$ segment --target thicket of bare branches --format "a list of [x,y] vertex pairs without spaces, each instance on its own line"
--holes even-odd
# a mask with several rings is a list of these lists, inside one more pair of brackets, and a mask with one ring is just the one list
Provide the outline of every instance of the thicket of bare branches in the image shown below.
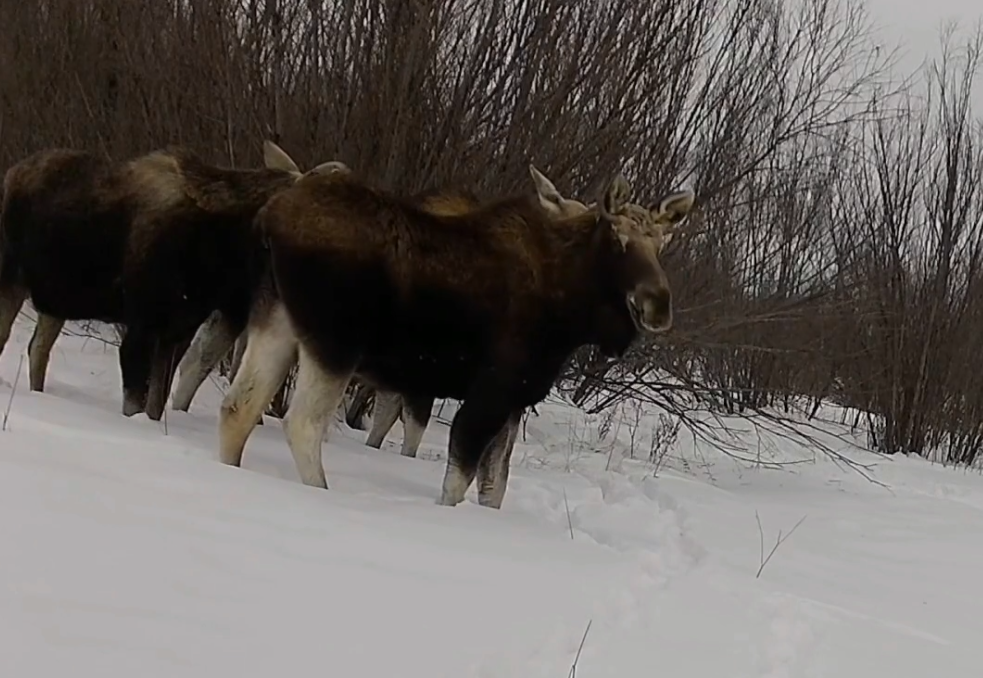
[[42,148],[63,145],[124,157],[172,143],[187,144],[215,163],[256,167],[264,135],[280,142],[303,165],[339,158],[389,189],[408,192],[439,186],[467,186],[487,196],[529,187],[528,164],[533,161],[566,193],[590,200],[600,181],[621,168],[640,197],[652,197],[684,181],[697,188],[698,209],[664,258],[678,308],[675,331],[614,363],[585,350],[574,357],[559,384],[578,403],[597,410],[627,396],[654,399],[670,409],[701,406],[732,414],[805,408],[813,416],[828,398],[866,413],[882,451],[921,453],[942,448],[950,461],[972,462],[983,444],[983,394],[974,384],[983,364],[975,341],[983,328],[983,196],[980,189],[983,130],[969,107],[982,45],[979,34],[961,42],[944,32],[943,55],[914,86],[890,86],[890,50],[875,46],[863,6],[852,0],[577,0],[348,0],[164,0],[150,4],[110,0],[42,0],[0,6],[0,167]]

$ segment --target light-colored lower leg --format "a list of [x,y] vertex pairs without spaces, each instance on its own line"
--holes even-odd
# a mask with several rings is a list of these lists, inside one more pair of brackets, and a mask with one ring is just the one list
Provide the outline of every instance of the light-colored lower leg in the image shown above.
[[28,347],[30,390],[40,392],[44,391],[44,383],[52,349],[62,330],[65,320],[48,315],[39,313],[34,331]]
[[364,384],[355,385],[351,381],[349,387],[343,400],[343,405],[345,413],[345,419],[348,426],[355,430],[366,430],[364,419],[365,412],[368,408],[369,399],[374,397],[376,390]]
[[439,505],[448,506],[455,506],[459,504],[464,500],[467,490],[475,476],[467,474],[463,471],[453,462],[448,460],[442,485],[441,495],[437,502]]
[[[242,332],[234,343],[234,349],[229,371],[228,378],[230,383],[234,380],[242,364],[247,344],[247,332]],[[257,419],[256,426],[264,426],[263,418],[261,414]],[[292,360],[296,361],[296,355]]]
[[235,378],[235,376],[240,368],[247,345],[247,333],[243,333],[235,340],[234,351],[230,367],[229,376],[230,381]]
[[178,382],[171,400],[171,406],[172,410],[187,412],[190,408],[190,404],[196,392],[204,382],[210,372],[200,360],[200,355],[193,355],[192,351],[199,347],[194,344],[178,367]]
[[491,494],[488,500],[487,506],[497,509],[501,508],[507,488],[510,471],[511,458],[518,435],[520,427],[520,421],[510,421],[508,425],[509,429],[507,439],[503,450],[497,465],[498,475],[495,480]]
[[297,341],[283,308],[279,306],[271,311],[269,317],[249,328],[249,340],[241,367],[222,402],[219,419],[220,459],[223,463],[234,466],[240,466],[245,444],[251,432],[285,379],[296,358]]
[[426,423],[417,421],[416,418],[404,410],[404,424],[403,439],[401,449],[401,455],[415,458],[427,427]]
[[2,353],[10,336],[14,322],[21,309],[26,298],[26,293],[21,287],[5,287],[0,290],[0,353]]
[[480,505],[497,509],[501,507],[507,485],[511,456],[521,423],[521,418],[517,416],[511,416],[483,453],[478,467],[476,481],[478,489],[478,499]]
[[187,412],[197,391],[213,369],[233,345],[235,337],[221,318],[213,315],[199,329],[191,345],[178,365],[178,381],[171,402],[172,409]]
[[479,504],[483,506],[489,506],[500,474],[500,464],[507,442],[509,432],[507,423],[495,436],[490,442],[482,454],[477,470],[475,482],[476,482]]
[[493,477],[487,466],[489,458],[488,449],[494,446],[500,438],[504,440],[504,421],[498,427],[500,431],[489,439],[480,434],[495,422],[486,419],[495,414],[486,410],[479,400],[469,398],[464,400],[454,416],[450,431],[447,461],[442,486],[441,495],[437,502],[439,505],[454,506],[462,502],[468,489],[478,473]]
[[284,427],[289,447],[293,455],[301,480],[305,485],[327,489],[321,454],[322,442],[328,422],[332,421],[341,402],[353,371],[342,374],[334,374],[323,368],[311,352],[301,344],[298,353],[298,370],[294,393],[285,417]]
[[400,415],[402,407],[402,397],[397,393],[378,390],[376,392],[372,418],[372,425],[365,444],[371,447],[380,448],[387,434],[391,429]]

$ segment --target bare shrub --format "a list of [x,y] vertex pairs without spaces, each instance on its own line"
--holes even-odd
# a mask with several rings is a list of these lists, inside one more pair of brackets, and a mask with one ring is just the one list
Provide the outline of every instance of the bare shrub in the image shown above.
[[657,474],[664,465],[667,458],[676,445],[682,422],[680,419],[671,417],[662,412],[658,414],[658,423],[652,426],[649,439],[648,460],[653,464],[655,469],[654,473]]
[[[640,196],[654,195],[685,181],[697,189],[698,207],[664,257],[676,308],[674,331],[613,361],[586,349],[572,358],[557,386],[587,412],[600,413],[630,399],[665,410],[665,441],[683,425],[728,451],[723,422],[694,416],[705,411],[786,426],[792,416],[816,417],[827,399],[854,409],[854,427],[878,422],[870,443],[886,453],[936,454],[946,463],[974,463],[983,445],[983,395],[973,379],[983,366],[976,345],[983,323],[983,176],[983,136],[970,102],[983,43],[978,32],[959,40],[953,28],[942,33],[942,53],[917,85],[888,79],[893,51],[873,43],[863,4],[853,0],[676,0],[586,2],[479,0],[308,2],[304,0],[168,0],[147,5],[119,0],[49,0],[0,5],[0,163],[4,166],[46,146],[72,146],[122,158],[172,143],[188,144],[211,161],[243,167],[261,164],[259,139],[270,135],[303,165],[329,158],[340,159],[389,189],[409,193],[435,187],[466,186],[484,196],[528,188],[528,163],[539,166],[565,194],[588,197],[606,175],[622,168]],[[289,400],[292,376],[268,411],[279,417]]]

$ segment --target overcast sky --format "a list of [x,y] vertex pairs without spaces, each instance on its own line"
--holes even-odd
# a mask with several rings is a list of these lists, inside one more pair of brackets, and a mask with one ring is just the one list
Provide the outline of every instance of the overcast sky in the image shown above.
[[[902,42],[899,66],[905,72],[913,72],[927,55],[938,54],[939,30],[944,21],[953,19],[958,20],[961,33],[968,34],[974,29],[975,25],[983,16],[983,3],[978,0],[867,0],[871,18],[879,27],[889,47]],[[983,101],[983,97],[978,96],[977,101]]]

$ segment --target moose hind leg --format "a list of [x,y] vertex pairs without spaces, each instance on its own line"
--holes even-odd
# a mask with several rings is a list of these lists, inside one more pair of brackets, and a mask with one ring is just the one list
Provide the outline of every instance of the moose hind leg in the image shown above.
[[27,297],[26,290],[20,286],[12,285],[5,285],[0,288],[0,355],[2,353],[11,333],[13,325]]
[[372,418],[372,425],[365,444],[370,447],[380,448],[387,434],[391,429],[399,417],[403,400],[401,394],[376,389],[375,403]]
[[358,383],[352,388],[353,392],[352,398],[345,411],[345,419],[348,426],[355,430],[365,430],[363,419],[366,411],[374,394],[374,389],[364,383]]
[[[243,362],[247,345],[247,335],[243,331],[234,342],[233,354],[231,360],[229,370],[227,377],[230,383],[234,380]],[[260,415],[256,422],[256,426],[264,426],[264,421]]]
[[247,336],[242,332],[234,342],[234,349],[229,371],[229,380],[234,379],[242,363],[247,345]]
[[404,426],[403,439],[401,449],[402,456],[415,458],[429,422],[435,398],[403,397]]
[[191,345],[178,365],[178,381],[172,398],[171,409],[187,412],[197,391],[214,368],[237,340],[235,331],[217,311],[201,326]]
[[509,417],[511,409],[494,397],[477,397],[472,396],[461,404],[451,426],[449,450],[439,505],[453,506],[461,503],[469,486],[475,478],[483,453],[495,437],[504,427]]
[[242,363],[221,404],[219,418],[220,458],[223,463],[239,467],[247,439],[283,382],[296,359],[297,342],[282,307],[277,305],[272,311],[270,316],[251,326]]
[[43,392],[46,374],[50,359],[50,355],[55,343],[58,338],[65,323],[64,319],[41,313],[38,313],[37,323],[28,346],[30,391]]
[[333,418],[341,402],[354,370],[349,368],[341,372],[329,370],[322,366],[310,350],[301,345],[298,352],[298,370],[295,388],[285,419],[284,427],[289,447],[293,455],[301,480],[305,485],[327,489],[321,454],[322,441],[328,424]]

